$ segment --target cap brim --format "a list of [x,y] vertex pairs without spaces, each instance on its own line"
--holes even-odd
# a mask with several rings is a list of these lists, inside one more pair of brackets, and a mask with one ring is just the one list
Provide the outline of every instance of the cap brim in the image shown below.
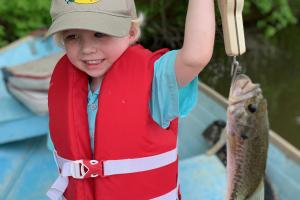
[[71,12],[60,16],[54,20],[46,35],[49,36],[54,34],[58,32],[70,29],[81,29],[94,31],[118,37],[122,37],[128,35],[131,24],[131,17],[127,16],[119,16],[102,13],[86,12]]

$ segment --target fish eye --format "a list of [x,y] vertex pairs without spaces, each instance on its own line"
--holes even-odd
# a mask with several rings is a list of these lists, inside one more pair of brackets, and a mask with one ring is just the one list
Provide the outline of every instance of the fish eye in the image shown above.
[[242,132],[241,137],[244,141],[245,140],[249,138],[247,135],[248,134],[243,134]]
[[247,108],[248,108],[248,109],[251,113],[255,113],[257,109],[257,105],[255,104],[249,104]]

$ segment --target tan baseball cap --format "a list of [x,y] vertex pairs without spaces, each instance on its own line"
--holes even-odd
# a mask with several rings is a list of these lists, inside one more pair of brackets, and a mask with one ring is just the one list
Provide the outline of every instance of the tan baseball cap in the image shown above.
[[48,36],[64,30],[71,29],[82,29],[94,31],[114,36],[121,37],[128,35],[131,24],[131,20],[137,18],[135,5],[134,0],[52,0],[50,12],[52,19],[52,24],[49,29],[47,33]]

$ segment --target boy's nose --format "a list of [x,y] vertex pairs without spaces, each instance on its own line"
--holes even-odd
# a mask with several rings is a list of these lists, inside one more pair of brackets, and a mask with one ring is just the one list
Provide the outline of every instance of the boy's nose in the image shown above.
[[97,49],[95,44],[96,43],[91,40],[82,40],[81,43],[81,50],[83,54],[87,54],[94,53],[98,50]]

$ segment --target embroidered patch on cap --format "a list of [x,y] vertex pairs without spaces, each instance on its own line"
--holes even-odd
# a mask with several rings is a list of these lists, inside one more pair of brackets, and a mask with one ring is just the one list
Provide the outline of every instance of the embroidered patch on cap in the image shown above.
[[97,2],[100,0],[64,0],[68,3],[73,2],[73,3],[84,4],[92,4]]

